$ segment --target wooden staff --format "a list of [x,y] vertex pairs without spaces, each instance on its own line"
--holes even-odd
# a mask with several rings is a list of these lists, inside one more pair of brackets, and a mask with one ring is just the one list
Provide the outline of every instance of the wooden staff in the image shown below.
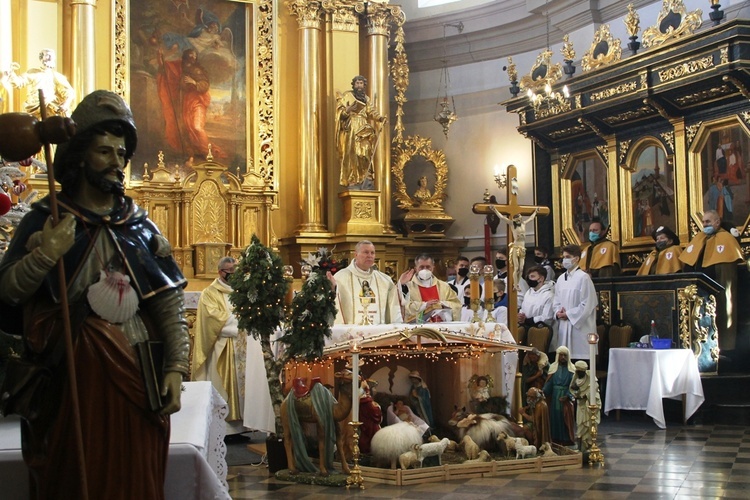
[[[62,312],[65,342],[67,371],[69,382],[76,454],[80,472],[81,496],[82,500],[88,500],[88,491],[80,412],[72,336],[65,271],[63,258],[60,258],[57,263],[60,305]],[[43,140],[43,144],[46,161],[51,214],[53,227],[60,222],[59,214],[50,144],[47,140]],[[39,89],[39,99],[40,113],[43,121],[47,118],[46,104],[43,91]]]

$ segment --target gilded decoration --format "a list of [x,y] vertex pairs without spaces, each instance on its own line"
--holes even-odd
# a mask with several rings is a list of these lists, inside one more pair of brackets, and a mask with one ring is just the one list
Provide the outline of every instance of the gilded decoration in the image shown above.
[[547,47],[538,55],[534,64],[529,74],[522,77],[519,83],[520,87],[523,91],[531,90],[536,93],[542,92],[548,84],[551,88],[561,78],[562,74],[562,67],[560,63],[552,64],[551,61],[552,53]]
[[622,50],[621,49],[621,40],[613,38],[608,24],[602,24],[597,30],[594,36],[594,39],[589,49],[584,55],[581,61],[581,65],[584,71],[588,72],[611,64],[621,59]]
[[[431,139],[419,136],[408,136],[403,143],[394,145],[392,154],[393,162],[392,172],[394,176],[394,198],[398,203],[399,208],[408,211],[422,210],[443,211],[442,203],[446,196],[446,192],[448,169],[444,152],[440,150],[432,150]],[[412,158],[422,156],[426,161],[434,166],[436,179],[432,191],[428,195],[412,197],[407,192],[407,187],[404,181],[404,170]]]
[[386,4],[370,3],[368,4],[367,33],[369,35],[380,35],[388,37],[390,36],[390,24],[393,17],[392,10],[397,8],[399,13],[401,9],[397,6],[390,6]]
[[407,55],[404,48],[405,40],[405,35],[403,27],[405,21],[405,17],[402,11],[400,16],[395,17],[396,27],[394,55],[391,65],[391,76],[394,86],[396,92],[394,98],[396,102],[396,122],[395,120],[393,143],[399,143],[403,142],[403,133],[405,129],[403,122],[404,113],[403,108],[407,100],[405,93],[409,85],[409,71]]
[[720,63],[723,64],[728,64],[729,62],[729,46],[725,46],[720,48]]
[[597,151],[604,162],[607,166],[609,163],[609,156],[608,149],[607,145],[597,145],[596,148]]
[[745,98],[750,99],[750,91],[747,87],[742,81],[735,77],[731,75],[725,75],[722,79],[726,82],[732,83],[740,92]]
[[363,220],[374,220],[374,204],[370,202],[366,201],[356,201],[353,205],[353,218]]
[[196,242],[209,243],[219,243],[223,242],[226,229],[226,220],[224,216],[226,211],[225,202],[216,184],[212,182],[204,182],[199,189],[193,200],[193,228]]
[[671,132],[665,132],[660,134],[660,135],[664,142],[669,148],[669,152],[674,152],[674,132],[669,131]]
[[596,135],[605,140],[607,136],[592,122],[585,118],[581,117],[577,120],[581,123],[585,125],[593,131]]
[[258,0],[257,5],[256,39],[257,75],[257,89],[258,95],[256,115],[258,130],[258,143],[262,145],[256,155],[256,165],[254,170],[264,182],[270,185],[275,185],[277,180],[275,173],[275,89],[275,69],[274,50],[275,40],[273,0]]
[[563,56],[564,60],[569,61],[574,61],[576,53],[573,46],[572,42],[570,42],[568,33],[563,36],[563,45],[561,49],[561,53]]
[[564,175],[564,173],[567,169],[571,156],[570,154],[564,154],[560,156],[559,163],[560,171],[560,175]]
[[662,8],[658,16],[656,25],[648,28],[643,32],[642,41],[644,48],[652,48],[660,45],[670,40],[691,34],[701,26],[702,22],[702,12],[700,8],[688,13],[682,0],[663,0]]
[[592,93],[590,97],[591,101],[595,102],[607,99],[616,96],[629,93],[635,91],[637,88],[637,82],[633,81],[620,84],[613,87],[608,88],[601,91]]
[[582,98],[581,94],[577,94],[574,96],[574,100],[576,108],[579,109],[582,107]]
[[627,5],[628,13],[624,20],[624,24],[626,25],[626,29],[630,37],[636,37],[640,29],[640,19],[638,14],[635,9],[633,4],[631,3]]
[[657,71],[661,82],[665,82],[708,69],[714,66],[713,58],[712,54],[696,60],[686,61],[665,69]]
[[619,142],[619,162],[622,168],[629,169],[631,168],[625,163],[625,159],[632,142],[632,140],[624,140]]
[[571,104],[569,100],[566,100],[559,104],[547,107],[543,107],[534,110],[534,114],[537,119],[541,119],[560,114],[572,110]]
[[130,31],[127,20],[127,9],[126,0],[116,0],[114,8],[114,22],[115,26],[114,33],[114,60],[113,64],[114,72],[114,88],[112,90],[127,100],[129,98],[127,90],[128,69],[128,43],[126,34]]
[[696,135],[702,124],[702,120],[692,125],[687,126],[686,129],[687,146],[690,147],[692,143],[696,136]]
[[744,111],[740,113],[740,115],[745,123],[748,125],[750,125],[750,111]]
[[644,72],[640,74],[641,91],[642,90],[647,90],[648,88],[648,72]]
[[601,318],[604,324],[609,325],[611,324],[611,296],[610,291],[603,290],[598,292],[599,300],[599,305],[601,314]]
[[626,260],[628,267],[640,266],[645,259],[648,254],[628,254]]
[[293,16],[297,19],[299,27],[303,29],[307,28],[314,29],[320,29],[321,25],[323,10],[320,2],[315,0],[293,0],[286,2],[286,5]]
[[564,137],[578,134],[584,132],[588,130],[587,126],[581,124],[581,125],[572,126],[567,128],[553,131],[549,133],[549,137],[554,139],[558,139]]
[[331,27],[334,31],[353,32],[358,32],[358,14],[364,13],[364,2],[353,3],[340,0],[322,0],[322,7],[330,16]]
[[640,118],[654,114],[655,110],[649,106],[643,106],[639,108],[603,118],[603,121],[609,125],[615,125],[624,122]]
[[673,100],[681,106],[686,106],[703,102],[733,93],[736,89],[726,84],[719,87],[715,87],[698,91],[682,96],[676,98]]

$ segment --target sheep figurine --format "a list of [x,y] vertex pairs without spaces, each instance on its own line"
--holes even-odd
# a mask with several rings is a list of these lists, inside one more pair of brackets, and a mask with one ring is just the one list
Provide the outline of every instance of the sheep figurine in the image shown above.
[[483,463],[492,461],[492,459],[489,453],[485,450],[481,450],[477,459],[466,460],[463,462],[464,464],[469,463]]
[[413,445],[418,445],[422,443],[422,433],[416,426],[409,422],[401,422],[396,424],[386,426],[382,428],[374,434],[371,443],[371,453],[375,462],[381,465],[385,464],[389,464],[391,469],[396,469],[397,462],[402,454],[413,450]]
[[535,457],[537,452],[536,447],[532,445],[524,446],[520,446],[516,445],[516,459],[531,458]]
[[544,457],[557,456],[557,452],[556,454],[552,449],[551,445],[549,442],[545,442],[540,446],[539,451],[542,457]]
[[468,434],[461,440],[461,445],[467,458],[471,460],[479,457],[480,451],[479,447]]
[[497,440],[500,446],[501,451],[505,451],[505,455],[509,456],[515,452],[516,443],[514,437],[509,437],[507,433],[503,432],[500,432],[497,437]]
[[431,456],[438,456],[438,465],[442,465],[441,461],[442,455],[448,446],[450,442],[449,438],[444,438],[437,442],[431,442],[415,446],[415,450],[417,454],[417,457],[420,463],[420,468],[424,459]]
[[402,453],[399,457],[399,465],[402,470],[408,469],[418,463],[422,464],[421,463],[418,458],[416,451],[413,450]]
[[[445,451],[453,452],[454,450],[455,452],[458,447],[458,443],[456,441],[450,440],[449,441],[448,446],[447,446]],[[433,434],[428,438],[428,442],[432,443],[436,443],[441,441],[441,439],[437,437],[437,436]]]

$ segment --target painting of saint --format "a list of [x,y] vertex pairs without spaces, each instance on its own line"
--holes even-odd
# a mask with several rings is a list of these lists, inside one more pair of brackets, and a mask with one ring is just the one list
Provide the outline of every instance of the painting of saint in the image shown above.
[[737,226],[744,225],[750,214],[750,182],[748,182],[748,173],[750,173],[750,164],[744,153],[750,144],[750,138],[744,128],[738,125],[734,125],[711,132],[700,154],[703,190],[703,210],[716,210],[724,221]]
[[246,27],[249,7],[245,4],[223,0],[206,0],[196,6],[187,2],[152,2],[145,0],[130,0],[131,31],[130,50],[130,102],[142,139],[132,162],[131,180],[140,180],[144,162],[154,165],[159,150],[164,151],[165,163],[187,168],[187,164],[205,161],[210,149],[215,160],[228,166],[234,172],[239,166],[244,172],[248,157],[247,130],[248,103],[246,84],[247,33],[253,32]]
[[587,241],[589,224],[593,220],[599,220],[605,227],[609,227],[609,215],[607,181],[607,168],[598,156],[593,156],[589,158],[578,160],[571,175],[571,200],[573,208],[572,219],[572,225],[581,242]]
[[661,147],[649,145],[639,152],[633,174],[631,176],[631,186],[633,205],[633,237],[650,237],[654,229],[660,226],[675,227],[676,222],[675,213],[674,180],[674,170],[672,162],[668,161],[665,152]]

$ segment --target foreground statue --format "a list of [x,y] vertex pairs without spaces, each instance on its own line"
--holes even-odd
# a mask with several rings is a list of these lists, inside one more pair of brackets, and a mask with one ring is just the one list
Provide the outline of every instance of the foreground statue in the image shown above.
[[370,99],[365,92],[367,81],[364,77],[357,75],[352,80],[352,90],[337,95],[336,122],[336,132],[337,150],[340,163],[340,184],[351,189],[368,190],[375,189],[372,170],[373,158],[386,117],[380,115],[372,105]]
[[[68,379],[64,361],[63,328],[60,321],[59,286],[55,265],[60,258],[64,260],[74,347],[74,355],[89,498],[127,499],[132,498],[164,499],[164,482],[170,431],[170,414],[179,410],[182,377],[188,373],[188,337],[182,289],[186,282],[171,254],[171,247],[142,209],[124,194],[124,168],[136,149],[137,135],[131,111],[118,94],[100,90],[88,95],[71,115],[78,128],[72,139],[58,146],[54,164],[56,179],[63,188],[58,197],[61,220],[54,228],[51,223],[49,196],[38,202],[21,222],[0,267],[0,299],[5,305],[22,307],[26,367],[44,369],[49,375],[30,397],[28,408],[16,408],[21,417],[23,455],[31,473],[31,498],[81,498]],[[155,389],[164,399],[152,410],[135,346],[150,339],[164,342],[164,375]],[[14,398],[20,395],[11,385],[6,385]]]

